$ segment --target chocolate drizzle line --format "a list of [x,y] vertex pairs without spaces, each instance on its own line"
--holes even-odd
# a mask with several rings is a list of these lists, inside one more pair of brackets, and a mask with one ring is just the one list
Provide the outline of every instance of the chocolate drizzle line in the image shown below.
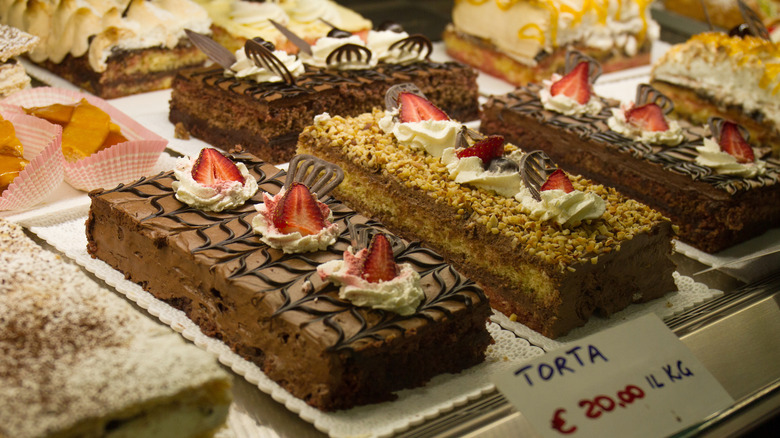
[[665,170],[688,176],[693,180],[704,182],[733,195],[738,192],[780,183],[780,159],[767,158],[767,172],[763,175],[748,179],[743,177],[717,174],[711,168],[697,164],[694,159],[700,154],[695,148],[703,145],[703,140],[706,134],[704,127],[693,127],[682,130],[685,138],[681,144],[676,146],[648,145],[631,139],[609,129],[606,121],[612,116],[611,109],[617,104],[605,105],[598,115],[568,116],[544,109],[539,97],[540,84],[532,84],[526,87],[521,87],[502,98],[498,98],[494,101],[508,110],[523,114],[536,120],[541,124],[551,125],[575,134],[584,139],[596,140],[612,149],[662,166]]
[[[358,307],[338,298],[338,287],[320,280],[315,267],[327,260],[341,259],[343,251],[350,244],[349,223],[357,220],[354,226],[358,229],[382,227],[379,223],[361,217],[332,198],[326,201],[341,232],[337,242],[325,251],[300,254],[285,254],[262,243],[252,230],[251,219],[256,213],[255,205],[262,202],[262,192],[258,193],[244,205],[232,211],[217,213],[205,212],[186,206],[175,199],[171,184],[175,179],[172,172],[166,172],[103,192],[107,194],[114,192],[132,195],[136,202],[151,204],[153,212],[141,219],[141,224],[152,223],[168,226],[171,237],[190,232],[198,238],[191,254],[209,257],[210,271],[225,270],[228,284],[246,283],[256,290],[250,301],[255,306],[278,304],[273,307],[273,319],[306,315],[300,326],[333,332],[336,339],[327,349],[352,351],[369,342],[383,340],[389,336],[402,335],[417,321],[433,321],[448,317],[458,310],[487,300],[479,287],[459,274],[437,254],[416,242],[408,243],[394,236],[389,235],[398,263],[410,263],[429,287],[426,291],[426,298],[414,315],[402,316],[392,312]],[[238,155],[235,159],[244,163],[252,175],[257,177],[260,191],[279,192],[287,175],[282,171],[270,176],[263,172],[263,161]],[[228,295],[229,290],[213,292]]]

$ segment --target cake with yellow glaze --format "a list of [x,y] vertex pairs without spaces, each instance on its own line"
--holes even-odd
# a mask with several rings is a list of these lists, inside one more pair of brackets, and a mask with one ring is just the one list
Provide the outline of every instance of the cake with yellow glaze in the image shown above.
[[[635,302],[651,300],[675,289],[672,279],[674,265],[668,257],[671,251],[672,225],[661,214],[636,201],[625,198],[616,191],[570,174],[574,190],[583,192],[603,205],[604,211],[592,219],[562,223],[529,213],[519,198],[459,181],[460,175],[454,177],[445,161],[446,154],[428,152],[436,141],[421,140],[425,149],[399,140],[395,133],[384,130],[385,111],[375,110],[371,113],[349,118],[321,116],[299,136],[298,152],[312,154],[339,165],[345,172],[345,180],[334,192],[335,196],[366,215],[376,218],[406,238],[420,240],[440,252],[461,271],[481,285],[490,299],[491,306],[546,336],[557,337],[586,322],[594,314],[609,315]],[[515,145],[505,144],[504,151],[510,156],[523,153]],[[578,205],[579,213],[587,209]]]
[[117,437],[123,436],[181,438],[205,438],[214,436],[224,425],[231,401],[231,377],[219,365],[215,357],[184,341],[178,334],[152,321],[112,292],[101,287],[75,266],[39,246],[26,236],[22,228],[0,219],[0,263],[3,267],[0,291],[0,436],[19,438],[44,437]]
[[674,46],[654,64],[651,75],[653,86],[674,101],[676,114],[695,123],[705,123],[710,116],[717,116],[733,120],[749,130],[755,142],[772,147],[774,157],[780,157],[780,47],[776,43],[752,36],[730,36],[724,33],[709,32],[694,36],[684,43]]
[[578,0],[571,2],[555,0],[456,0],[452,13],[452,22],[445,31],[443,37],[448,55],[516,85],[522,85],[548,78],[552,73],[563,71],[566,49],[574,48],[598,60],[607,72],[650,63],[651,42],[658,37],[659,29],[649,16],[650,0],[612,0],[598,1]]
[[136,93],[168,88],[175,72],[183,68],[202,65],[207,58],[185,38],[184,28],[203,33],[209,32],[211,22],[205,10],[190,0],[97,0],[93,1],[77,0],[70,1],[50,0],[44,1],[0,0],[0,22],[16,27],[40,38],[40,43],[27,55],[32,61],[86,90],[103,98],[113,98]]

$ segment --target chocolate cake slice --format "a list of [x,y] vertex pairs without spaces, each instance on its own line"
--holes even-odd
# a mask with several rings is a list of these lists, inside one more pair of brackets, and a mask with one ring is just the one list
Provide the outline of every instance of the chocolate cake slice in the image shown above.
[[[393,133],[386,133],[382,127],[388,117],[384,111],[376,110],[356,117],[320,117],[300,135],[298,153],[311,154],[341,166],[345,173],[345,181],[334,191],[334,195],[362,213],[376,218],[406,238],[418,239],[437,250],[460,270],[483,287],[491,302],[491,306],[546,336],[557,337],[586,322],[594,314],[609,315],[635,302],[649,301],[675,289],[672,278],[674,265],[670,260],[672,232],[671,223],[649,207],[620,195],[615,191],[572,175],[574,189],[587,192],[603,200],[606,209],[599,218],[585,220],[578,224],[564,225],[552,220],[533,220],[516,198],[456,181],[442,160],[420,148],[399,142]],[[513,145],[505,145],[506,150],[518,151]]]
[[680,122],[685,138],[678,146],[647,145],[633,140],[611,130],[607,123],[617,102],[609,102],[598,114],[591,116],[567,116],[544,109],[539,97],[540,85],[529,85],[502,96],[492,96],[483,107],[481,128],[485,133],[499,134],[520,145],[543,150],[562,166],[611,187],[658,210],[678,227],[680,239],[706,252],[716,252],[760,234],[780,223],[780,160],[766,158],[766,173],[751,178],[715,173],[711,168],[696,163],[696,157],[700,155],[696,148],[702,146],[706,128]]
[[381,63],[370,69],[347,70],[325,69],[308,65],[305,72],[291,83],[279,82],[257,82],[251,79],[226,75],[222,67],[212,67],[188,70],[178,73],[173,82],[169,119],[177,128],[218,147],[228,150],[239,144],[247,151],[273,163],[289,162],[295,152],[295,144],[300,132],[313,121],[314,116],[326,112],[332,115],[357,115],[384,106],[385,91],[393,85],[410,82],[415,84],[436,104],[458,120],[469,121],[479,117],[476,72],[469,67],[453,62],[440,63],[426,60],[407,64]]
[[485,326],[491,310],[480,287],[463,277],[434,252],[418,244],[391,237],[396,261],[410,264],[420,275],[425,298],[411,315],[401,316],[396,312],[359,307],[339,298],[339,288],[319,277],[317,267],[327,261],[339,259],[350,244],[349,224],[358,230],[381,225],[357,214],[332,198],[326,201],[341,232],[336,243],[325,250],[291,255],[269,247],[252,231],[252,219],[258,214],[254,206],[263,202],[263,191],[274,195],[283,187],[285,172],[248,155],[236,159],[245,164],[261,189],[243,206],[218,213],[203,212],[177,201],[171,185],[176,179],[170,171],[110,190],[90,192],[92,203],[86,227],[89,253],[114,267],[157,297],[184,311],[206,334],[222,340],[242,356],[258,364],[268,376],[297,397],[322,410],[332,410],[392,399],[394,391],[422,385],[436,374],[459,371],[482,361],[491,338]]

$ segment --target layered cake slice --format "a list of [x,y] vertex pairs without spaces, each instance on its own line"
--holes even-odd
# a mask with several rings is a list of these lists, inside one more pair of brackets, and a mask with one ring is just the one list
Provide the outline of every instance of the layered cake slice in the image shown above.
[[[307,181],[287,185],[284,172],[249,155],[235,157],[235,166],[217,151],[207,148],[195,162],[186,159],[174,170],[109,190],[91,192],[92,203],[87,224],[88,251],[117,269],[160,299],[184,311],[206,334],[222,340],[242,356],[258,364],[266,375],[297,397],[324,411],[392,399],[394,391],[422,385],[436,374],[459,371],[483,361],[486,347],[492,340],[485,326],[491,309],[480,287],[462,276],[430,249],[387,235],[391,255],[374,256],[349,271],[356,278],[347,285],[356,286],[358,295],[375,299],[359,300],[335,281],[317,271],[328,262],[344,260],[365,248],[365,236],[384,229],[331,198],[320,202],[311,192],[324,195],[327,188]],[[306,159],[301,166],[290,164],[293,175],[323,174],[321,181],[339,181],[337,171]],[[410,277],[418,279],[404,287]]]
[[649,64],[651,43],[658,38],[659,27],[650,17],[650,0],[606,1],[602,2],[553,0],[547,1],[457,0],[452,11],[452,23],[446,28],[443,37],[448,53],[454,58],[516,85],[538,82],[563,69],[566,49],[574,48],[598,60],[607,72]]
[[19,226],[0,220],[0,263],[3,267],[0,298],[0,436],[20,438],[33,437],[78,437],[119,436],[186,438],[209,438],[224,426],[231,400],[232,378],[219,365],[214,356],[184,341],[179,335],[147,318],[114,293],[101,287],[74,265],[68,264],[56,255],[43,249],[28,238]]
[[453,264],[483,287],[493,307],[547,336],[557,337],[584,323],[595,313],[608,315],[636,302],[651,300],[675,289],[671,278],[674,266],[670,260],[672,229],[670,222],[648,207],[583,178],[560,171],[551,173],[544,184],[523,179],[517,169],[526,168],[538,154],[525,153],[499,137],[484,137],[467,130],[427,103],[401,92],[401,108],[388,112],[377,110],[352,118],[321,116],[299,136],[298,152],[316,155],[342,167],[347,177],[333,194],[365,214],[376,218],[407,238],[418,239],[438,250]]
[[687,42],[674,46],[654,63],[651,75],[651,85],[675,101],[675,114],[694,123],[703,124],[712,116],[730,119],[747,128],[751,135],[758,143],[772,147],[774,157],[780,157],[780,71],[778,64],[780,49],[776,43],[752,35],[732,36],[717,32],[709,32],[692,36]]
[[[428,60],[430,42],[419,37],[392,31],[372,31],[379,41],[372,45],[373,39],[368,39],[368,46],[357,36],[322,38],[312,49],[312,54],[298,58],[277,50],[267,50],[250,39],[244,49],[236,51],[235,64],[223,67],[208,67],[180,72],[174,80],[170,106],[169,120],[177,126],[180,135],[190,134],[226,151],[240,144],[245,150],[273,163],[282,163],[292,158],[298,134],[320,113],[356,115],[384,105],[384,96],[388,88],[398,83],[413,82],[435,102],[458,119],[466,121],[478,118],[478,96],[475,72],[469,67],[453,62],[439,63]],[[264,55],[256,55],[256,62],[245,54],[262,51]],[[276,66],[265,64],[271,56]],[[399,50],[392,51],[387,49],[395,43]]]
[[[531,84],[504,95],[491,97],[483,108],[481,128],[486,133],[503,135],[511,141],[543,150],[564,167],[611,187],[658,210],[679,228],[679,239],[706,252],[716,252],[760,234],[780,223],[780,207],[776,201],[780,195],[780,160],[762,157],[767,148],[757,149],[750,159],[742,162],[720,151],[717,137],[707,149],[705,141],[713,135],[708,126],[695,126],[682,121],[667,120],[662,109],[641,105],[625,105],[621,108],[617,102],[602,100],[602,109],[590,114],[563,114],[554,108],[548,109],[542,101],[546,86]],[[668,111],[672,109],[671,102],[662,105]],[[714,160],[705,158],[714,154]]]
[[6,25],[0,25],[0,97],[6,96],[16,91],[21,90],[30,86],[31,80],[23,67],[16,58],[32,49],[40,40],[36,37],[20,30]]
[[168,88],[176,71],[185,68],[203,65],[207,58],[185,38],[184,28],[200,32],[209,32],[211,22],[205,10],[190,0],[121,1],[117,0],[74,1],[25,1],[3,0],[0,4],[0,21],[40,37],[40,44],[28,54],[31,60],[76,85],[103,98],[114,98],[131,94]]

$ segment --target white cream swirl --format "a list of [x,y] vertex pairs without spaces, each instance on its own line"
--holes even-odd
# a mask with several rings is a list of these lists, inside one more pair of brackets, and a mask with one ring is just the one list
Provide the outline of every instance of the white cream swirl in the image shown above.
[[561,225],[570,226],[578,226],[583,220],[596,219],[604,214],[606,207],[605,201],[600,197],[592,193],[577,190],[567,193],[562,190],[547,190],[540,192],[541,202],[535,199],[527,187],[523,187],[514,197],[520,202],[524,212],[529,215],[532,219],[541,221],[552,220]]
[[178,159],[173,172],[177,180],[172,183],[176,198],[180,201],[195,208],[207,211],[219,212],[227,209],[231,209],[242,205],[256,193],[258,188],[257,181],[251,176],[243,163],[235,163],[244,179],[244,183],[236,181],[222,181],[213,185],[204,185],[194,180],[192,176],[192,168],[198,158],[183,158]]
[[695,160],[697,164],[712,168],[716,173],[720,174],[738,176],[746,178],[752,178],[756,176],[765,174],[766,170],[766,162],[761,160],[756,159],[753,163],[739,163],[735,157],[727,153],[722,151],[718,143],[711,138],[705,138],[702,146],[696,148],[699,153]]
[[343,260],[334,260],[320,265],[317,269],[321,279],[330,281],[340,287],[339,298],[351,301],[354,305],[391,311],[406,316],[414,313],[425,297],[420,282],[419,274],[407,263],[398,264],[400,273],[391,280],[374,283],[369,282],[355,273],[360,271],[359,266],[365,258],[368,250],[364,249],[353,255],[353,250],[351,246],[345,251]]
[[259,37],[276,44],[283,40],[281,33],[273,26],[270,19],[284,26],[288,26],[289,18],[282,8],[275,2],[261,2],[238,0],[194,0],[207,10],[215,25],[224,28],[233,36],[248,39]]
[[260,213],[252,219],[253,231],[261,236],[260,240],[276,249],[280,249],[285,253],[302,253],[323,250],[335,243],[340,233],[338,224],[332,223],[333,215],[329,207],[323,203],[317,201],[317,205],[326,217],[325,227],[315,234],[303,236],[300,232],[286,233],[281,232],[274,224],[272,218],[275,207],[284,195],[285,190],[283,189],[273,197],[263,192],[264,203],[255,205],[255,209]]
[[482,189],[494,191],[500,195],[506,197],[513,197],[520,191],[523,186],[522,180],[518,172],[493,172],[485,170],[481,159],[475,156],[458,158],[454,146],[444,149],[441,159],[456,182],[460,184],[468,184]]
[[[231,66],[231,70],[226,70],[225,75],[251,79],[259,83],[266,82],[281,82],[285,80],[273,71],[265,67],[258,66],[254,61],[246,56],[244,49],[240,49],[235,52],[236,62]],[[288,54],[287,52],[280,50],[274,50],[273,54],[287,69],[295,78],[301,75],[306,71],[304,65],[297,56]]]
[[445,149],[457,145],[457,140],[462,124],[452,120],[439,121],[435,120],[402,123],[396,120],[399,110],[388,111],[378,122],[379,126],[385,133],[394,135],[398,142],[418,150],[423,150],[435,157],[441,157]]
[[626,108],[612,108],[612,115],[607,121],[608,126],[614,131],[619,133],[627,137],[645,144],[652,144],[672,146],[680,144],[684,138],[681,128],[677,122],[673,120],[667,120],[669,129],[665,131],[648,131],[628,121],[625,116]]
[[590,98],[584,105],[572,98],[561,93],[553,97],[550,90],[553,83],[561,79],[560,75],[554,73],[550,80],[544,80],[542,89],[539,92],[541,101],[545,109],[565,115],[570,116],[579,116],[584,114],[595,115],[599,113],[603,106],[599,98],[592,92]]

